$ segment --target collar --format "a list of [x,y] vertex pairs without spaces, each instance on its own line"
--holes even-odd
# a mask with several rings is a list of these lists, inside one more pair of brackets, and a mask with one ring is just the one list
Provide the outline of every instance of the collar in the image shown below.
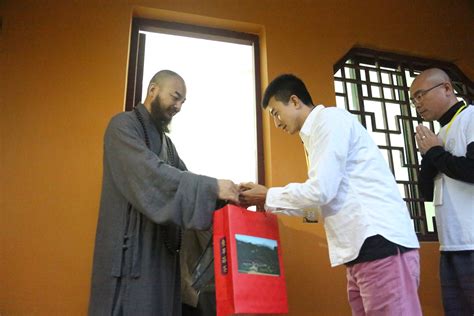
[[140,103],[136,105],[135,109],[137,109],[142,115],[145,120],[150,121],[152,120],[151,115],[143,103]]
[[446,111],[441,117],[438,121],[442,127],[449,123],[457,111],[464,105],[464,101],[459,101]]
[[299,132],[300,138],[304,141],[309,138],[311,134],[311,130],[314,122],[319,113],[325,108],[322,104],[318,104],[320,105],[315,106],[305,120],[302,127]]
[[148,110],[143,103],[138,103],[140,104],[136,105],[135,109],[137,109],[143,117],[148,131],[148,129],[153,129],[158,131],[161,136],[162,132],[162,131],[160,127],[156,125],[152,117],[151,118],[151,114]]

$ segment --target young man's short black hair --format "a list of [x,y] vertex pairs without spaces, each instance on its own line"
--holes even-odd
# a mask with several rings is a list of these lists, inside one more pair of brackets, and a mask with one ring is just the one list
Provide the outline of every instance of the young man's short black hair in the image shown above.
[[265,110],[266,109],[271,98],[274,97],[278,101],[282,102],[287,103],[292,95],[296,95],[305,105],[312,106],[313,104],[312,99],[305,85],[302,80],[295,76],[291,74],[284,74],[277,77],[270,83],[266,89],[263,97],[262,106]]

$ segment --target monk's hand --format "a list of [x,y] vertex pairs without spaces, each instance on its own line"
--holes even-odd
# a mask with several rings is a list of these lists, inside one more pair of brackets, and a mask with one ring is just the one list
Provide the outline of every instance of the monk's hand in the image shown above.
[[240,203],[239,202],[239,188],[235,183],[230,180],[228,180],[218,179],[218,199],[222,200],[226,200],[236,204]]
[[430,129],[423,125],[418,125],[416,128],[416,132],[415,139],[419,150],[422,155],[424,155],[427,151],[433,147],[438,146],[442,146],[443,148],[443,144],[436,134],[433,133]]
[[268,190],[265,186],[249,182],[247,183],[243,183],[239,184],[240,193],[239,198],[240,204],[247,207],[255,205],[262,210],[263,208]]

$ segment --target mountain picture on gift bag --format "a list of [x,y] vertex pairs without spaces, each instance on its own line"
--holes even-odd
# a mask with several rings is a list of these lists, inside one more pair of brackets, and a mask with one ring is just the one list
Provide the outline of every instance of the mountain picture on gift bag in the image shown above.
[[238,269],[239,273],[264,275],[275,276],[279,276],[280,272],[277,241],[270,239],[238,234],[236,236]]

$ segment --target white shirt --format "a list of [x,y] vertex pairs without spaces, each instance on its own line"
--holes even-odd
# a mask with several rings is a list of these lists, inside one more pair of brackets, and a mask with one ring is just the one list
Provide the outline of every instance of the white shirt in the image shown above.
[[392,175],[378,148],[362,125],[347,111],[333,107],[318,105],[306,119],[300,131],[300,136],[307,152],[310,165],[308,174],[309,178],[303,183],[291,183],[284,187],[269,188],[266,200],[266,209],[271,212],[303,216],[303,209],[321,207],[321,214],[324,224],[328,243],[331,266],[336,266],[350,261],[356,258],[365,239],[378,234],[395,243],[410,248],[419,248],[419,244],[405,203],[402,198]]
[[[441,251],[451,251],[474,250],[474,184],[453,179],[442,173],[435,178],[435,194],[434,201],[438,233]],[[474,106],[468,106],[454,120],[446,136],[446,132],[449,124],[445,125],[439,132],[440,139],[445,140],[445,149],[453,155],[459,157],[466,156],[467,145],[474,141]]]

